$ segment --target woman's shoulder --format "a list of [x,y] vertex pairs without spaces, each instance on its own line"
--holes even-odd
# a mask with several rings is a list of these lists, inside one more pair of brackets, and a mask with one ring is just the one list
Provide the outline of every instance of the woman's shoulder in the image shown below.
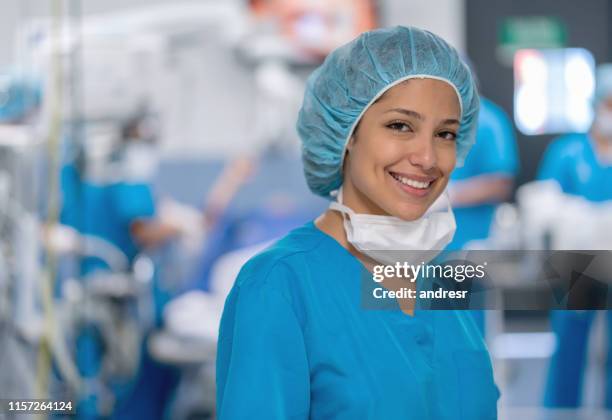
[[236,281],[237,286],[241,286],[255,282],[269,282],[278,277],[284,278],[288,277],[295,278],[300,276],[304,267],[315,254],[323,252],[322,247],[325,240],[325,234],[318,230],[312,221],[302,226],[293,230],[250,259],[243,267]]

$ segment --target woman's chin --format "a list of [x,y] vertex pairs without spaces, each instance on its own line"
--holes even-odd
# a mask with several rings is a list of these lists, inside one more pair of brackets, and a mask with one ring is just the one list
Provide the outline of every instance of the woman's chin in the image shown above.
[[409,208],[400,208],[393,212],[392,216],[400,219],[406,221],[412,221],[417,220],[422,217],[426,213],[427,207],[415,206],[414,205]]

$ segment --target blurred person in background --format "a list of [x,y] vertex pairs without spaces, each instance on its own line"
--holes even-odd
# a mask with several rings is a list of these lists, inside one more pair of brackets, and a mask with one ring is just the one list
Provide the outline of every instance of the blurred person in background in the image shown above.
[[[155,119],[145,111],[140,111],[123,123],[119,135],[121,139],[117,147],[114,137],[116,132],[103,127],[99,133],[94,130],[85,133],[85,144],[75,162],[69,162],[63,167],[61,176],[62,196],[61,222],[76,229],[80,234],[100,238],[110,243],[126,256],[131,265],[136,254],[144,250],[155,248],[170,240],[181,236],[204,235],[206,230],[215,224],[239,188],[252,172],[254,162],[248,157],[240,156],[228,162],[208,193],[202,211],[165,198],[155,203],[152,184],[158,169],[157,131]],[[81,274],[86,275],[97,269],[108,269],[104,262],[86,258]]]
[[449,243],[456,225],[449,204],[439,211],[431,208],[442,195],[457,161],[462,162],[474,140],[479,102],[474,80],[454,49],[438,36],[415,28],[397,27],[367,32],[331,53],[309,79],[297,123],[307,184],[314,193],[332,200],[330,208],[314,221],[296,229],[244,265],[226,301],[219,333],[217,360],[217,417],[222,420],[255,417],[269,419],[351,419],[367,417],[379,419],[496,419],[497,391],[486,346],[470,314],[459,311],[422,311],[393,300],[394,310],[368,310],[361,305],[361,278],[392,250],[425,250],[435,255]]
[[486,98],[481,96],[481,106],[479,115],[476,142],[463,166],[456,169],[452,174],[449,191],[457,222],[457,232],[447,249],[463,249],[471,240],[482,240],[488,237],[494,214],[497,205],[509,200],[511,197],[514,180],[519,168],[516,138],[511,121],[503,109],[493,102]]
[[[125,256],[130,267],[139,253],[156,248],[172,239],[195,235],[204,237],[207,229],[214,224],[250,172],[251,162],[245,158],[238,158],[228,164],[208,194],[203,212],[167,199],[156,204],[151,183],[158,169],[156,144],[157,126],[155,119],[145,110],[141,110],[123,122],[119,131],[120,143],[115,142],[116,132],[108,127],[85,132],[83,149],[76,162],[65,164],[61,174],[62,200],[61,223],[75,229],[81,236],[103,241]],[[113,418],[162,418],[169,398],[178,378],[177,369],[155,362],[142,342],[138,375],[129,386],[115,384],[116,402]],[[102,368],[103,343],[94,324],[83,327],[77,340],[77,365],[86,383],[94,384]],[[80,274],[85,280],[98,272],[107,272],[116,269],[97,253],[87,254],[81,259]],[[98,405],[100,386],[92,385],[79,407],[79,415],[83,418],[96,418],[100,414]],[[164,305],[170,297],[155,280],[152,285],[156,323],[161,322],[160,316]]]
[[[597,68],[595,102],[595,119],[589,132],[584,134],[567,134],[552,141],[543,158],[538,175],[539,180],[553,180],[557,182],[564,193],[579,196],[596,203],[612,200],[612,64],[602,64]],[[557,346],[550,363],[544,399],[544,404],[548,407],[578,407],[581,403],[581,397],[586,366],[589,332],[597,311],[578,311],[565,310],[551,312],[551,320],[552,328],[557,337]],[[612,410],[612,361],[609,351],[605,376],[605,407]],[[612,312],[606,311],[608,335],[608,349],[612,344]]]
[[[157,167],[154,129],[151,125],[151,118],[145,113],[138,112],[123,123],[119,133],[108,126],[95,128],[84,132],[85,139],[75,162],[66,162],[61,173],[62,207],[60,222],[74,228],[82,235],[97,237],[111,244],[126,256],[131,265],[139,250],[157,246],[180,234],[181,225],[157,218],[151,183]],[[98,269],[106,270],[110,268],[100,258],[85,258],[82,265],[82,275],[86,275]],[[117,145],[117,135],[120,140]]]
[[[80,260],[80,275],[85,281],[101,272],[111,272],[117,270],[108,260],[106,248],[124,256],[128,265],[121,270],[129,270],[137,255],[145,249],[156,247],[181,234],[180,224],[160,218],[154,201],[151,183],[156,168],[155,145],[155,133],[150,116],[139,111],[122,123],[119,131],[107,126],[84,130],[83,144],[75,162],[67,162],[61,170],[62,211],[60,217],[61,223],[74,229],[79,235],[93,243],[94,252],[87,247]],[[175,382],[177,374],[172,369],[155,363],[143,347],[141,355],[138,377],[134,382],[135,386],[128,387],[120,381],[113,387],[117,418],[140,416],[153,418],[163,411],[164,399]],[[76,339],[76,364],[87,386],[79,402],[78,411],[80,418],[98,418],[101,414],[100,407],[103,388],[97,381],[103,369],[104,341],[95,321],[81,326]],[[152,293],[157,298],[154,285]]]
[[[516,138],[511,120],[500,106],[482,96],[476,138],[476,142],[463,166],[454,169],[449,186],[449,192],[457,223],[457,229],[452,241],[446,249],[459,251],[469,245],[470,241],[480,241],[488,238],[497,205],[507,201],[511,198],[514,180],[519,168]],[[485,331],[485,313],[474,309],[473,314],[483,335]]]

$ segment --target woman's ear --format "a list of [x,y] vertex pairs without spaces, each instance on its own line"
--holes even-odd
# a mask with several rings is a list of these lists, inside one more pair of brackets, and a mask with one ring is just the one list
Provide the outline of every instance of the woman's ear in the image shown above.
[[359,123],[355,128],[347,144],[346,149],[347,154],[352,148],[357,140],[357,134],[359,126]]
[[352,148],[355,142],[355,137],[356,136],[352,135],[349,140],[346,147],[346,153],[350,153],[349,152]]
[[346,146],[344,153],[342,169],[343,172],[345,172],[349,159],[349,154],[353,147],[356,140],[354,133],[350,138]]

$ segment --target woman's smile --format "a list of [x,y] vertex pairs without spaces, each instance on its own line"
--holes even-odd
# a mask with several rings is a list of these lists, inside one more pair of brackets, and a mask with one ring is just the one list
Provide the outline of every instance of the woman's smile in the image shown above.
[[437,178],[435,177],[430,177],[419,175],[406,174],[401,172],[397,172],[388,170],[386,172],[392,179],[393,184],[403,193],[415,197],[421,198],[430,194]]

